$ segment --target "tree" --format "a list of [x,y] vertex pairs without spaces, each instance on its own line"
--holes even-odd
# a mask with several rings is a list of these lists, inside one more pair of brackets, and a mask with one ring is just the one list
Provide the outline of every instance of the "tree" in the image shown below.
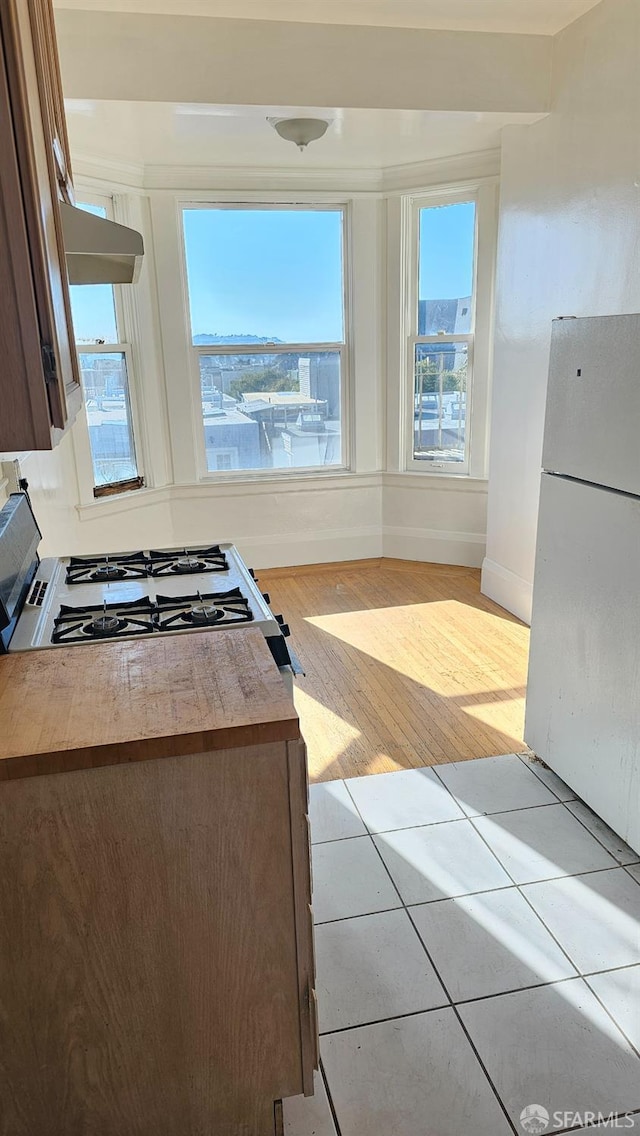
[[[439,362],[431,355],[419,359],[416,366],[416,393],[439,393],[441,379],[443,391],[464,391],[466,387],[467,370],[466,359],[456,371],[447,368],[445,358],[443,368],[441,373]],[[455,361],[455,356],[452,356],[451,362]]]
[[299,391],[299,379],[297,374],[293,375],[273,367],[268,367],[261,370],[248,372],[233,380],[229,385],[229,394],[240,402],[243,394],[262,391],[267,392]]

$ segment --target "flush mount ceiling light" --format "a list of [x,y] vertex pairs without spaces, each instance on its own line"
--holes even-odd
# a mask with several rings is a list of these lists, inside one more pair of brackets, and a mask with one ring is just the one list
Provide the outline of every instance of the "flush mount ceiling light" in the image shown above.
[[326,132],[329,125],[327,120],[316,118],[288,118],[284,119],[268,118],[270,123],[281,138],[293,142],[302,152],[310,142],[320,139]]

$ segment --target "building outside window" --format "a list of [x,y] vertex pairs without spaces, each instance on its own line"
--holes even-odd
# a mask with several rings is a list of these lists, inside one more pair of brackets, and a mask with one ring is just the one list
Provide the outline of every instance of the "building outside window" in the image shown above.
[[474,199],[460,199],[430,204],[414,203],[410,263],[411,322],[409,348],[411,394],[409,401],[410,422],[409,467],[465,474],[469,469],[473,388],[473,367],[476,297],[476,203]]
[[343,418],[345,376],[344,211],[341,207],[249,206],[193,206],[183,208],[183,225],[193,356],[198,375],[207,473],[225,473],[322,469],[345,465]]
[[[120,332],[121,320],[116,287],[109,284],[74,285],[70,288],[74,328],[82,381],[94,478],[94,495],[98,496],[139,488],[143,484],[136,452],[130,390],[130,349]],[[103,203],[78,203],[78,207],[103,217],[109,214],[109,202]]]

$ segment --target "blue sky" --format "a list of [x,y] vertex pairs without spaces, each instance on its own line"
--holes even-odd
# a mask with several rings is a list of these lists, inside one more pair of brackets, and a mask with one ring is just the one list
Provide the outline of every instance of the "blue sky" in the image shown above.
[[[118,342],[112,285],[72,285],[70,289],[73,319],[76,342],[94,342],[101,339],[107,342]],[[79,207],[98,216],[106,217],[106,210],[104,206],[77,202]]]
[[425,208],[420,211],[419,299],[445,299],[467,297],[472,293],[475,214],[475,204],[471,202],[433,208]]
[[193,335],[208,333],[223,335],[242,334],[275,337],[287,342],[339,342],[343,336],[343,313],[341,212],[323,210],[185,209],[184,224]]
[[[193,335],[208,333],[223,335],[248,334],[278,338],[286,342],[334,342],[343,338],[342,285],[342,214],[337,210],[237,209],[185,209],[184,224]],[[475,207],[472,202],[421,210],[420,237],[420,299],[464,297],[471,293],[472,284]],[[112,288],[108,285],[72,286],[72,304],[77,341],[117,341]],[[84,206],[92,212],[105,214],[100,206]]]

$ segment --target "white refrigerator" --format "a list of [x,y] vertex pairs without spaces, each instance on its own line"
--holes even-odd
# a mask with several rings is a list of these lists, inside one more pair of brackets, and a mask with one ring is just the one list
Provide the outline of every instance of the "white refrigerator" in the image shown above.
[[640,315],[554,320],[546,414],[525,727],[525,741],[582,799],[640,854]]

